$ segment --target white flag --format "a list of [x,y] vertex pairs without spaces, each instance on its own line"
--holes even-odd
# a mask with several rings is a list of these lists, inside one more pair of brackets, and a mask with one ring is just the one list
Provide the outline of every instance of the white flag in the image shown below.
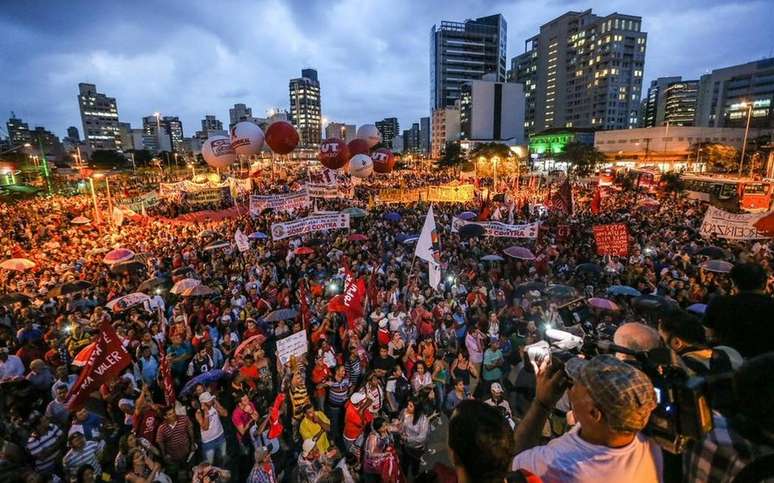
[[441,282],[441,273],[440,264],[434,261],[428,261],[429,275],[429,284],[433,289],[437,290]]
[[436,262],[437,237],[436,228],[436,224],[434,218],[432,204],[427,213],[425,221],[416,246],[415,255],[420,258],[429,262]]
[[124,218],[124,214],[122,210],[118,207],[114,205],[112,213],[112,217],[113,221],[116,226],[120,226],[123,224]]
[[250,246],[248,237],[238,228],[236,231],[234,236],[237,247],[240,252],[245,252],[249,250]]

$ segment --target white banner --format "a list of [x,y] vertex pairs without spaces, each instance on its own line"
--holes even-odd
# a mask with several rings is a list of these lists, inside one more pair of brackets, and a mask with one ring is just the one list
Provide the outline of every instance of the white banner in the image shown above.
[[315,183],[306,183],[306,190],[311,198],[322,198],[326,199],[343,198],[352,198],[353,196],[352,189],[341,186],[335,184],[331,185]]
[[733,214],[710,205],[707,211],[699,231],[701,236],[708,237],[714,235],[720,238],[739,240],[751,240],[772,238],[758,231],[754,225],[758,220],[766,216],[770,215],[770,213],[742,214]]
[[320,231],[325,231],[350,227],[350,215],[345,213],[337,213],[335,214],[317,215],[282,223],[275,223],[271,225],[272,240],[280,240]]
[[453,217],[451,228],[452,233],[458,233],[460,228],[468,224],[476,224],[482,226],[485,230],[485,236],[495,237],[518,238],[526,238],[533,239],[537,238],[539,227],[539,223],[535,223],[516,225],[507,224],[495,221],[467,221],[457,217]]
[[251,215],[255,216],[259,215],[262,211],[268,208],[278,211],[289,211],[308,207],[312,204],[308,193],[305,189],[300,191],[283,194],[265,195],[250,195],[250,211]]
[[240,252],[244,252],[249,251],[250,247],[249,240],[247,236],[238,228],[236,231],[234,236],[237,247]]
[[297,360],[306,354],[308,350],[307,334],[305,330],[301,330],[276,342],[277,350],[277,354],[280,360],[283,365],[289,361],[291,356],[296,356]]

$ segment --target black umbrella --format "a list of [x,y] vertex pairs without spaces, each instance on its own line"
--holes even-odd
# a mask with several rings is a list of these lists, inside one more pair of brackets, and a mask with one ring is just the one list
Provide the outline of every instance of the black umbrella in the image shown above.
[[123,274],[136,273],[142,271],[146,271],[147,267],[142,263],[133,260],[129,261],[117,263],[111,266],[111,272],[115,274]]
[[602,269],[598,264],[594,263],[583,263],[576,266],[575,271],[578,272],[592,273],[593,274],[598,275],[601,273]]
[[699,255],[704,255],[709,257],[713,259],[721,259],[726,257],[726,252],[722,249],[718,247],[714,246],[709,246],[703,248],[696,253]]
[[667,312],[679,308],[678,303],[661,296],[655,295],[643,295],[638,297],[633,298],[631,303],[635,307],[645,311],[662,311]]
[[30,299],[27,295],[21,293],[15,292],[13,293],[7,293],[0,295],[0,305],[6,306],[7,305],[11,305],[19,302],[24,303],[28,303]]
[[210,243],[203,248],[205,251],[209,251],[219,249],[226,248],[230,246],[230,242],[223,240],[217,240],[215,241]]
[[514,297],[523,297],[527,293],[533,291],[537,291],[542,293],[546,288],[545,284],[541,282],[526,282],[528,283],[523,283],[514,288]]
[[136,292],[150,293],[156,289],[167,286],[171,287],[172,283],[171,279],[167,277],[156,277],[143,281],[137,288]]
[[184,277],[187,275],[192,274],[196,274],[196,273],[193,267],[189,266],[185,266],[176,269],[171,272],[172,277]]
[[287,320],[295,318],[299,312],[294,309],[280,309],[272,312],[262,319],[267,322],[274,322],[282,320]]
[[90,282],[83,280],[76,281],[65,283],[55,287],[50,291],[48,292],[48,296],[53,297],[63,296],[89,289],[93,286]]
[[545,294],[550,297],[559,299],[576,297],[577,293],[576,289],[570,286],[558,284],[548,286],[545,290]]
[[459,234],[460,238],[464,240],[474,238],[480,237],[484,235],[486,230],[482,225],[470,223],[463,226],[459,229]]

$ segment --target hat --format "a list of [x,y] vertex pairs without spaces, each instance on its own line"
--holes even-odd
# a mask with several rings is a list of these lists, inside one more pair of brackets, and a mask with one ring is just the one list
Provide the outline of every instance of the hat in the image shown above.
[[199,395],[199,402],[202,403],[208,403],[214,400],[215,398],[212,394],[206,391]]
[[504,392],[502,386],[500,385],[501,384],[496,382],[491,385],[490,390],[493,393],[501,394]]
[[657,405],[655,390],[648,376],[632,366],[609,355],[599,355],[590,360],[571,358],[565,365],[565,371],[571,379],[584,385],[588,390],[592,398],[601,409],[609,426],[613,429],[620,431],[637,432],[646,426],[651,412]]
[[352,404],[357,405],[361,403],[366,397],[364,393],[362,392],[354,392],[350,398],[350,400]]
[[308,457],[309,453],[314,449],[316,445],[315,441],[314,441],[310,439],[306,439],[303,443],[302,449],[302,453],[304,457]]

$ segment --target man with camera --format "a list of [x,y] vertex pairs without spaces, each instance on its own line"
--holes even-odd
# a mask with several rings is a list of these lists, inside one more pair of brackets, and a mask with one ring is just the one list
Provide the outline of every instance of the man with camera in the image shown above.
[[[662,481],[662,453],[657,444],[639,432],[647,425],[651,411],[657,406],[655,391],[650,380],[643,372],[609,355],[601,355],[589,360],[575,358],[568,360],[563,369],[558,363],[545,358],[537,371],[536,397],[515,432],[516,454],[512,462],[512,469],[525,469],[541,477],[544,482],[581,482],[620,481],[630,483]],[[569,385],[568,395],[576,425],[568,432],[545,445],[539,446],[542,431],[550,411]]]

